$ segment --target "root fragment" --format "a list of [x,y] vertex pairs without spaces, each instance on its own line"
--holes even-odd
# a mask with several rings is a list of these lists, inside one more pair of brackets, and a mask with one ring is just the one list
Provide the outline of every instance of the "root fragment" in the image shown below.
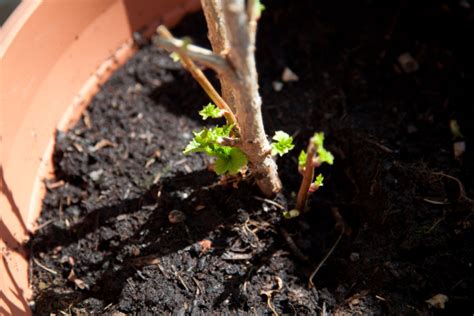
[[272,310],[273,314],[276,316],[278,316],[279,315],[275,309],[271,300],[273,293],[278,292],[280,292],[283,287],[283,282],[281,278],[277,276],[275,276],[275,279],[277,283],[277,289],[264,290],[260,290],[260,295],[265,295],[267,298],[267,304],[270,310]]

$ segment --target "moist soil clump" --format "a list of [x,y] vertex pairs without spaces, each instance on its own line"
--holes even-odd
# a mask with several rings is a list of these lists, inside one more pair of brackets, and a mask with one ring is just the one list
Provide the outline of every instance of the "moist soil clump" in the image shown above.
[[[199,154],[184,156],[182,151],[202,123],[197,112],[209,100],[189,75],[163,51],[148,43],[102,87],[77,125],[66,133],[57,132],[54,158],[55,178],[47,182],[48,189],[38,230],[29,243],[34,291],[33,308],[35,315],[65,314],[131,314],[164,313],[190,314],[225,313],[283,314],[394,315],[471,315],[474,289],[472,269],[474,205],[473,154],[471,142],[474,138],[473,49],[468,43],[474,38],[473,10],[456,2],[356,1],[267,1],[259,26],[257,55],[265,125],[269,135],[281,129],[295,136],[296,148],[277,162],[285,190],[273,200],[262,199],[251,178],[218,178],[209,168],[209,159]],[[335,154],[335,165],[321,168],[326,184],[309,200],[308,212],[292,220],[283,219],[282,211],[293,207],[301,176],[297,172],[297,157],[314,131],[325,131],[328,148]],[[191,36],[198,45],[208,46],[205,22],[201,12],[185,18],[174,32],[177,36]],[[308,287],[308,277],[340,238],[339,242],[313,279],[314,287]],[[447,296],[444,309],[436,308],[425,301],[440,293]],[[297,82],[283,82],[280,75],[287,66],[300,77]],[[457,157],[453,151],[453,142],[465,142],[466,150]],[[399,56],[408,53],[413,59],[407,69],[400,65]],[[335,215],[341,215],[348,227],[342,237]],[[450,121],[458,123],[462,136],[450,129]]]

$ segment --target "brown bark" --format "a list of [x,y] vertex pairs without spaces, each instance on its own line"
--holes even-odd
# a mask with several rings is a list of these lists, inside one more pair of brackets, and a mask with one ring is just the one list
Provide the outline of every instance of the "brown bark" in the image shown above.
[[224,20],[227,30],[227,34],[229,41],[229,52],[228,59],[236,73],[237,81],[234,85],[236,116],[239,124],[242,143],[241,148],[247,156],[251,164],[250,169],[255,176],[259,187],[265,195],[272,196],[283,188],[277,172],[277,166],[270,154],[271,148],[265,133],[261,112],[261,100],[258,89],[258,78],[255,60],[255,37],[256,27],[250,27],[250,22],[245,9],[245,0],[226,0],[223,10],[224,14]]
[[[229,48],[229,44],[222,11],[222,4],[220,0],[201,0],[201,1],[208,28],[208,37],[214,52],[224,58],[225,58]],[[235,99],[233,89],[233,84],[232,80],[226,72],[219,77],[222,96],[232,110],[235,111]]]

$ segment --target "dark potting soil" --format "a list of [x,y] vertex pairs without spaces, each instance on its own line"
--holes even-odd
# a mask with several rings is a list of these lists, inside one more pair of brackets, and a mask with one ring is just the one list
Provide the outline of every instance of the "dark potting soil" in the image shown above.
[[[208,158],[198,155],[183,156],[182,150],[202,123],[196,111],[209,101],[188,73],[154,45],[146,45],[103,86],[80,121],[69,133],[58,133],[54,157],[56,179],[49,181],[38,233],[30,241],[35,314],[136,314],[176,312],[181,315],[226,312],[305,314],[336,314],[473,315],[473,239],[474,155],[473,65],[474,11],[458,1],[271,1],[267,1],[259,26],[257,55],[265,125],[269,135],[280,129],[294,135],[297,146],[291,154],[277,160],[285,189],[273,202],[262,200],[251,178],[221,180],[208,170]],[[324,187],[311,197],[308,213],[290,221],[282,219],[281,207],[291,208],[300,181],[296,157],[314,131],[325,131],[328,145],[336,158],[334,166],[320,168],[326,179]],[[208,46],[202,13],[185,18],[174,34],[191,36],[197,44]],[[341,236],[331,212],[337,209],[350,227],[314,277],[314,288],[308,288],[308,277]],[[455,158],[449,120],[457,120],[467,150]],[[418,70],[406,75],[397,64],[397,57],[407,52],[420,64]],[[273,81],[280,81],[284,67],[292,68],[300,80],[284,83],[281,91],[275,91]],[[449,297],[443,310],[425,302],[439,293]]]

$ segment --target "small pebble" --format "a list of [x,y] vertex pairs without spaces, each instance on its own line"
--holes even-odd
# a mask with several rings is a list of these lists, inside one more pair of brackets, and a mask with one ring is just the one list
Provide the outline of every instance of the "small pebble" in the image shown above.
[[437,309],[444,309],[445,307],[445,305],[449,300],[448,296],[447,296],[443,294],[436,294],[436,295],[429,299],[424,302],[428,303],[431,307],[433,307]]
[[405,73],[412,73],[417,71],[419,67],[419,65],[417,61],[410,53],[407,52],[402,54],[398,57],[398,62],[400,66]]
[[350,260],[353,262],[355,262],[359,260],[360,258],[360,254],[355,252],[354,252],[350,254]]
[[290,68],[286,67],[285,68],[282,74],[282,81],[285,82],[295,82],[299,80],[299,78]]
[[283,89],[283,83],[279,81],[273,81],[272,84],[274,91],[279,92]]
[[196,211],[199,211],[205,208],[205,205],[197,205],[195,208]]
[[179,198],[183,200],[187,199],[190,195],[191,194],[185,191],[178,191],[176,194]]
[[453,147],[454,157],[457,158],[461,157],[464,153],[466,150],[466,143],[463,141],[460,141],[453,143]]
[[132,245],[131,250],[132,255],[136,257],[140,255],[140,250],[137,246],[133,246]]
[[169,213],[168,218],[170,223],[175,224],[183,222],[186,218],[185,214],[181,211],[177,210],[173,210]]
[[192,138],[193,137],[192,134],[188,132],[185,132],[181,134],[182,138],[186,140],[188,140]]
[[99,180],[104,171],[103,169],[100,169],[93,171],[89,173],[89,178],[90,176],[91,180],[95,182]]

